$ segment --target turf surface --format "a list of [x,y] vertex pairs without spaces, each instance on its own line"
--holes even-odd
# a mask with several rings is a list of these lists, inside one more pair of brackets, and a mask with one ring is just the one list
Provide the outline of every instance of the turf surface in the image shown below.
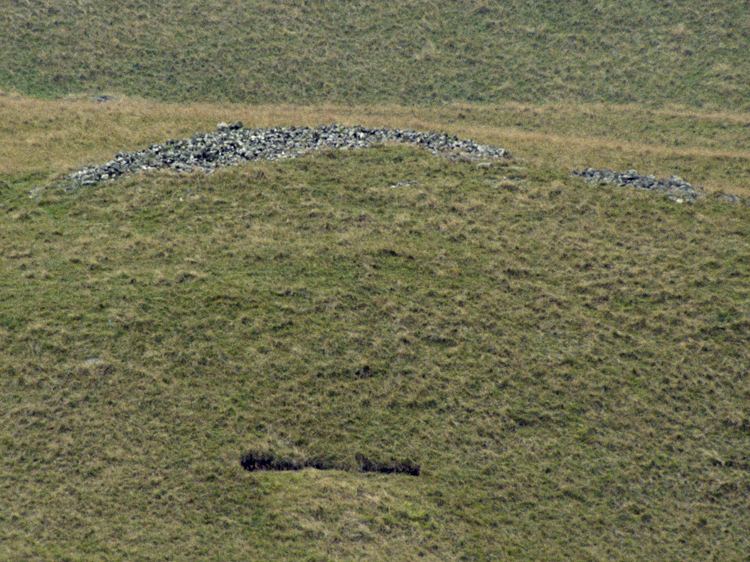
[[[745,560],[750,547],[750,207],[720,202],[716,193],[750,196],[750,12],[744,2],[524,2],[352,2],[11,0],[0,11],[0,559],[429,560]],[[339,123],[441,130],[510,149],[516,159],[483,167],[401,147],[312,155],[288,162],[251,164],[206,175],[143,174],[69,194],[43,187],[79,166],[239,119],[249,126]],[[683,177],[709,194],[696,205],[680,205],[646,192],[589,186],[568,173],[585,165]],[[360,472],[362,467],[418,467],[420,476]],[[304,470],[248,472],[240,463],[283,466]]]
[[553,1],[488,1],[436,2],[432,0],[327,2],[279,2],[275,0],[163,0],[159,2],[96,0],[6,1],[0,14],[0,86],[30,94],[52,96],[81,91],[119,93],[176,101],[294,102],[401,103],[532,101],[597,101],[654,105],[668,104],[749,110],[750,104],[750,11],[745,1],[728,0],[661,2],[641,0]]
[[[153,173],[70,194],[51,191],[30,199],[26,193],[37,181],[27,175],[5,176],[0,223],[0,397],[2,457],[0,461],[0,555],[5,558],[94,558],[331,559],[495,559],[500,558],[741,559],[748,550],[750,347],[750,224],[747,207],[707,200],[694,206],[678,205],[647,193],[592,187],[551,168],[520,160],[487,168],[451,162],[408,148],[380,148],[360,152],[320,154],[289,162],[252,164],[206,176]],[[365,474],[350,470],[248,473],[240,465],[241,454],[256,448],[291,457],[320,458],[355,470],[357,453],[376,459],[407,458],[421,465],[421,476]]]

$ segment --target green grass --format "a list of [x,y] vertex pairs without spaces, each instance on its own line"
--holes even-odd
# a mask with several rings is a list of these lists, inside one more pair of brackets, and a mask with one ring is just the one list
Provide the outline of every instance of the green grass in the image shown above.
[[[519,161],[482,168],[399,147],[325,154],[276,164],[259,163],[207,175],[148,174],[68,195],[48,192],[36,201],[25,194],[38,178],[5,173],[0,208],[0,558],[395,559],[521,559],[742,560],[750,549],[750,385],[750,209],[711,201],[685,207],[642,192],[586,186],[552,165]],[[420,478],[339,471],[250,474],[239,467],[240,454],[258,446],[284,454],[326,457],[346,467],[358,452],[377,457],[408,457],[422,464]],[[355,376],[367,364],[373,376]],[[404,179],[414,185],[390,188]]]
[[750,110],[750,13],[745,2],[733,0],[667,2],[598,0],[585,1],[432,2],[427,0],[367,2],[279,2],[270,0],[123,2],[80,0],[6,2],[0,15],[0,86],[38,96],[57,96],[73,92],[111,92],[174,101],[202,100],[248,102],[434,103],[448,101],[492,102],[505,101],[597,101],[656,105],[669,104]]
[[[688,207],[639,191],[589,186],[567,174],[586,165],[682,176],[708,190],[750,195],[750,12],[744,2],[550,2],[363,2],[14,0],[0,9],[0,89],[0,110],[0,560],[160,559],[267,560],[744,560],[750,549],[750,207],[707,199]],[[281,163],[256,163],[207,175],[147,174],[71,194],[48,191],[30,198],[29,191],[81,165],[238,119],[251,126],[337,122],[444,130],[510,149],[516,159],[484,168],[401,147],[314,155]],[[295,459],[323,458],[343,470],[251,473],[240,468],[240,456],[252,448]],[[378,460],[409,459],[422,465],[420,477],[357,473],[356,454]],[[89,94],[116,93],[116,100],[97,105]]]

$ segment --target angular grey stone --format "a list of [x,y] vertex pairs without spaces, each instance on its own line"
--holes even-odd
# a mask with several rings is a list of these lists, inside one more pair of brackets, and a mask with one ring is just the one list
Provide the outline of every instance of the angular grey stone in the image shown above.
[[672,200],[680,203],[685,202],[695,202],[703,193],[678,176],[672,176],[667,179],[658,179],[654,176],[649,175],[645,176],[640,175],[636,170],[628,170],[624,172],[616,172],[606,169],[599,169],[587,168],[581,171],[573,171],[572,175],[584,178],[587,182],[596,183],[613,184],[641,189],[663,192]]
[[180,171],[199,170],[210,172],[219,167],[229,166],[252,160],[273,160],[296,157],[311,151],[329,148],[342,149],[364,148],[391,142],[410,144],[424,148],[435,154],[464,156],[474,160],[481,159],[497,159],[511,156],[505,149],[487,145],[482,145],[442,133],[426,132],[410,130],[369,128],[360,126],[346,127],[335,124],[321,126],[314,128],[302,127],[246,129],[240,121],[232,123],[219,123],[215,132],[199,133],[188,139],[178,140],[171,139],[162,144],[154,144],[143,150],[129,153],[117,153],[112,160],[101,165],[84,168],[67,176],[66,190],[73,190],[83,185],[91,185],[142,170],[169,168]]

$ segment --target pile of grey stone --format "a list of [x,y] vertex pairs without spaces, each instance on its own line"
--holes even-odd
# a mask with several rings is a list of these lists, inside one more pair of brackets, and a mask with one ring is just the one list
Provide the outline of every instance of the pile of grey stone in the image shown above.
[[221,167],[234,165],[253,160],[273,160],[296,157],[315,150],[326,149],[353,149],[388,143],[403,143],[424,148],[435,154],[454,155],[480,160],[495,159],[510,156],[506,149],[480,144],[442,133],[356,126],[349,127],[333,124],[313,128],[301,127],[245,128],[241,122],[231,123],[220,123],[215,131],[198,134],[184,140],[170,140],[163,144],[154,144],[143,150],[119,153],[110,161],[100,165],[83,168],[67,176],[65,185],[67,189],[89,186],[135,172],[165,168],[180,171],[200,170],[209,172]]
[[587,168],[581,171],[573,171],[572,175],[584,178],[588,182],[599,184],[611,184],[661,192],[674,201],[681,203],[686,202],[694,202],[701,196],[702,192],[678,176],[673,176],[667,179],[658,179],[652,175],[640,175],[636,170],[630,170],[623,172],[618,172],[607,169]]

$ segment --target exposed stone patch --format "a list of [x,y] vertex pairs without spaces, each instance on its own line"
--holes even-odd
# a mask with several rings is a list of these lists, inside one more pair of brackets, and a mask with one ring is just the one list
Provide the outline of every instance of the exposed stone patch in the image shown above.
[[334,124],[311,128],[307,127],[245,128],[241,122],[231,123],[220,123],[214,132],[196,134],[189,139],[169,140],[163,144],[154,144],[143,150],[119,153],[110,161],[100,165],[83,168],[67,176],[64,187],[69,190],[92,185],[138,171],[168,168],[177,171],[201,170],[211,172],[217,168],[254,160],[273,160],[296,157],[315,150],[326,149],[350,149],[363,148],[386,143],[402,143],[422,147],[435,154],[461,156],[479,160],[496,159],[509,156],[509,152],[502,148],[480,144],[443,133],[383,128],[370,128],[359,126],[347,127]]
[[676,175],[666,179],[658,179],[654,176],[648,175],[640,175],[636,170],[630,170],[623,172],[618,172],[607,169],[587,168],[581,171],[573,171],[572,175],[580,177],[591,183],[602,184],[611,184],[661,192],[668,196],[672,200],[680,203],[687,202],[692,203],[702,196],[702,191]]
[[390,474],[397,473],[405,474],[413,476],[420,476],[421,469],[419,465],[409,460],[392,460],[384,462],[371,459],[361,454],[357,454],[356,457],[361,472],[374,472]]
[[711,194],[713,198],[719,201],[726,203],[750,206],[750,199],[741,197],[733,194],[729,194],[722,192],[717,192]]

